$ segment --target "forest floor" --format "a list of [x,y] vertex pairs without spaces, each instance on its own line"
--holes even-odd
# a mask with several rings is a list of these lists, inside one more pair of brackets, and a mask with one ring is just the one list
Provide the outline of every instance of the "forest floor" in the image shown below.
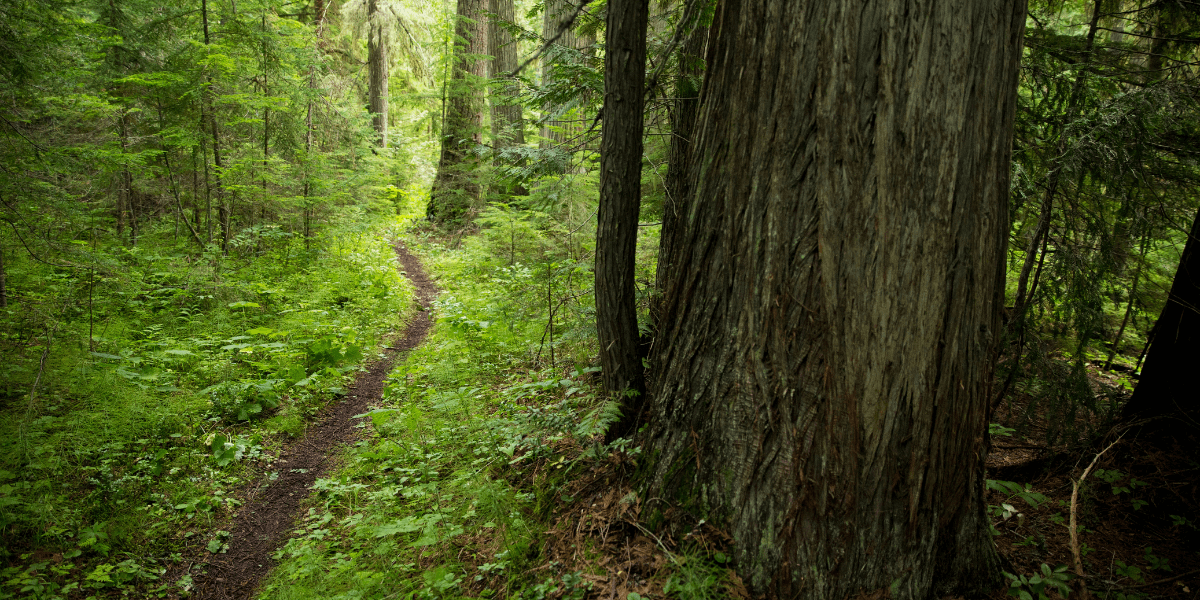
[[[316,416],[306,435],[287,444],[279,454],[276,473],[262,473],[237,493],[244,504],[228,526],[227,553],[213,554],[200,547],[188,563],[195,583],[190,597],[200,600],[222,600],[252,598],[263,576],[275,565],[272,555],[287,538],[303,513],[302,502],[308,496],[315,481],[329,472],[338,449],[356,440],[361,427],[354,421],[381,399],[386,380],[397,358],[420,345],[433,326],[432,304],[438,293],[437,287],[426,273],[419,259],[399,241],[393,244],[399,263],[398,268],[415,286],[419,310],[398,339],[384,347],[384,355],[358,376],[343,400],[328,406]],[[183,572],[169,575],[168,580],[179,579]]]
[[[1200,590],[1200,437],[1193,426],[1170,432],[1150,427],[1113,426],[1090,443],[1047,443],[1047,415],[1036,409],[1031,420],[1025,413],[1029,398],[1019,398],[996,415],[998,421],[1032,425],[1021,435],[1011,431],[993,437],[993,448],[987,459],[989,483],[988,503],[998,546],[1008,572],[1025,575],[1029,585],[1018,584],[993,594],[996,599],[1026,591],[1037,597],[1033,576],[1060,569],[1072,575],[1071,589],[1080,593],[1084,582],[1090,594],[1115,600],[1138,600],[1144,598],[1199,598]],[[1078,533],[1073,543],[1070,531],[1073,517]],[[1103,376],[1092,380],[1103,384]]]

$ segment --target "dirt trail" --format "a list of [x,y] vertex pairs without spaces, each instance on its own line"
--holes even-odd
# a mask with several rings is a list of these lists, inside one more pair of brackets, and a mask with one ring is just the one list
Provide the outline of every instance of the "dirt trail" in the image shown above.
[[421,307],[399,340],[393,341],[385,351],[385,357],[370,366],[369,372],[361,373],[343,401],[326,407],[304,437],[288,444],[274,465],[278,472],[278,478],[251,491],[237,516],[229,526],[229,552],[211,556],[204,575],[196,575],[192,598],[203,600],[247,599],[252,597],[262,578],[273,566],[272,553],[286,541],[300,515],[301,503],[316,479],[326,474],[330,467],[329,458],[337,452],[337,447],[352,441],[357,431],[352,416],[369,411],[370,405],[381,398],[386,378],[396,358],[419,345],[432,327],[431,304],[437,294],[436,286],[425,272],[419,260],[398,242],[394,247],[403,271],[416,287],[416,298]]

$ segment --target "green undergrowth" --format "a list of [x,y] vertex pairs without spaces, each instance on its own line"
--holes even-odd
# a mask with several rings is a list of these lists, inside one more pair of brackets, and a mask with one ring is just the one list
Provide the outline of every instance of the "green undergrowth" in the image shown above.
[[[89,281],[77,272],[35,273],[55,283],[28,294],[1,313],[0,370],[5,374],[0,439],[0,598],[149,597],[163,595],[178,582],[162,580],[169,566],[198,550],[223,552],[226,532],[212,531],[242,504],[235,491],[272,461],[284,439],[303,434],[312,415],[342,392],[363,361],[375,354],[382,335],[397,328],[412,309],[412,285],[398,273],[390,241],[398,222],[354,216],[311,243],[276,230],[243,241],[242,250],[227,256],[211,251],[199,256],[185,247],[145,234],[137,247],[96,248],[105,271]],[[19,279],[35,274],[15,272],[9,278]]]
[[316,483],[307,514],[276,557],[280,562],[261,594],[270,599],[331,598],[580,598],[591,584],[580,574],[543,562],[543,535],[553,509],[562,503],[565,486],[597,457],[610,451],[601,441],[604,429],[619,416],[613,404],[600,399],[595,367],[589,366],[596,352],[591,325],[590,274],[585,250],[574,256],[565,239],[551,237],[563,224],[540,220],[538,213],[500,206],[484,215],[484,233],[448,243],[413,241],[442,291],[436,306],[437,323],[427,340],[391,372],[381,406],[369,412],[371,436],[347,452],[341,470]]

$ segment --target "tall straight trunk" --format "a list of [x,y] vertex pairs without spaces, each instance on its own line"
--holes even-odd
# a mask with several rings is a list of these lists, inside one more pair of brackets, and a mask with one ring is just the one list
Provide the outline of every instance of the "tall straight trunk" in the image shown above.
[[1196,213],[1170,291],[1168,299],[1154,327],[1153,339],[1148,348],[1138,384],[1124,410],[1127,419],[1151,418],[1168,420],[1164,425],[1174,424],[1177,418],[1190,414],[1189,422],[1194,423],[1200,406],[1197,402],[1196,385],[1192,371],[1200,361],[1200,293],[1200,212]]
[[377,134],[379,145],[385,149],[388,145],[388,79],[387,30],[383,22],[384,17],[380,9],[381,0],[368,0],[368,44],[369,110],[372,116],[372,124]]
[[[558,36],[555,45],[573,49],[577,47],[579,40],[572,26],[568,26],[567,21],[577,9],[573,0],[547,0],[543,14],[542,39],[548,41]],[[562,145],[568,137],[564,129],[569,127],[568,123],[558,119],[549,119],[543,122],[541,133],[542,139],[540,146],[544,148]],[[543,88],[554,82],[553,68],[555,52],[550,51],[543,55],[541,80]],[[543,108],[545,115],[548,116],[560,110],[560,106],[547,102]]]
[[[201,104],[202,120],[208,129],[211,136],[214,170],[213,176],[216,192],[219,224],[221,228],[221,251],[227,254],[230,237],[230,216],[222,183],[223,166],[220,151],[220,137],[217,123],[212,103],[212,80],[210,76],[206,76],[207,85],[202,95]],[[207,0],[202,0],[202,21],[205,47],[210,47],[210,38],[207,5]]]
[[4,261],[3,246],[0,244],[0,308],[6,308],[8,305],[8,295],[6,283],[6,267]]
[[442,134],[441,154],[428,208],[428,216],[435,221],[457,220],[480,203],[481,189],[474,172],[477,165],[474,149],[483,142],[483,112],[485,107],[482,84],[487,72],[487,61],[482,58],[487,53],[487,36],[488,28],[484,12],[485,0],[458,0],[454,66],[451,80],[446,87],[446,114]]
[[610,0],[607,13],[607,48],[605,56],[605,92],[602,131],[600,191],[595,267],[596,318],[603,382],[608,393],[621,396],[622,418],[609,432],[609,439],[626,436],[636,430],[645,401],[645,384],[642,361],[638,351],[639,336],[634,285],[634,268],[638,228],[643,150],[646,37],[649,0]]
[[[130,244],[136,246],[138,235],[138,225],[132,185],[132,175],[127,165],[124,165],[120,174],[120,179],[118,195],[119,212],[118,221],[118,232],[120,232],[122,222],[128,222],[130,234]],[[123,108],[118,123],[118,130],[120,147],[123,155],[128,151],[129,137],[130,114],[128,108]]]
[[[265,211],[268,194],[269,137],[270,133],[270,108],[264,101],[263,116],[262,159],[262,179],[261,183],[262,195],[262,202],[260,206],[265,222]],[[266,40],[267,30],[267,21],[266,12],[264,9],[261,14],[261,25],[264,38],[262,42],[262,81],[261,92],[265,100],[269,93],[268,82],[268,68],[269,61],[268,48]]]
[[[308,86],[310,94],[306,107],[305,126],[305,146],[302,218],[302,224],[306,250],[311,249],[313,208],[311,204],[311,156],[313,144],[313,132],[314,100],[316,85],[316,70],[315,65],[309,65],[308,78]],[[323,0],[314,0],[314,22],[315,36],[314,53],[319,56],[324,27],[326,5]]]
[[660,237],[660,246],[656,277],[656,289],[660,294],[665,292],[674,271],[672,267],[677,249],[677,235],[680,218],[686,209],[689,194],[688,181],[689,153],[699,111],[699,85],[704,72],[703,54],[708,37],[709,27],[696,25],[688,34],[678,54],[679,69],[675,89],[675,101],[667,176],[665,182],[665,196]]
[[[493,17],[489,24],[488,38],[489,54],[493,57],[491,67],[491,78],[498,82],[491,95],[492,101],[491,114],[492,142],[498,165],[503,161],[503,151],[508,148],[525,145],[523,109],[516,98],[520,91],[519,81],[510,75],[518,67],[517,43],[505,25],[515,22],[514,0],[490,0]],[[509,192],[516,195],[526,195],[526,191],[519,187]]]
[[193,217],[192,221],[198,228],[201,221],[201,211],[199,197],[199,173],[197,156],[198,152],[198,147],[192,146],[192,207]]
[[897,1],[865,4],[860,1],[721,0],[713,22],[689,178],[693,192],[679,223],[678,278],[668,287],[652,361],[654,387],[644,454],[651,457],[646,494],[708,518],[732,533],[738,570],[754,591],[776,597],[815,599],[890,596],[911,599],[991,592],[999,579],[999,560],[984,511],[984,451],[988,392],[1003,291],[1010,151],[1025,14],[1023,0]]

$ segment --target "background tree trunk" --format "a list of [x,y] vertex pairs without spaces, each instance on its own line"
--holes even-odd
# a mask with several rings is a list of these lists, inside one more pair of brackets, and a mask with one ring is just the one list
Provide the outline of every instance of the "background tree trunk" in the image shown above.
[[[579,41],[573,27],[564,27],[566,21],[576,11],[576,4],[571,0],[547,0],[543,14],[542,39],[547,41],[559,35],[555,44],[567,48],[576,48]],[[567,137],[562,129],[569,124],[559,120],[548,120],[543,123],[541,134],[544,139],[539,146],[543,148],[563,145]],[[547,52],[542,58],[542,76],[541,81],[544,87],[554,82],[553,66],[555,59],[553,52]],[[555,104],[547,103],[543,108],[547,116],[560,109]]]
[[988,592],[998,583],[999,563],[984,511],[983,455],[988,389],[1002,301],[1010,148],[1026,4],[1019,0],[957,0],[933,4],[905,1],[865,4],[855,1],[726,0],[716,9],[690,176],[693,197],[679,223],[680,253],[673,267],[679,276],[668,288],[652,364],[656,371],[646,452],[653,457],[648,494],[725,525],[735,538],[738,570],[754,590],[788,598],[845,598],[889,590],[899,599]]
[[[211,76],[206,76],[207,86],[203,91],[201,101],[201,116],[202,126],[207,126],[211,134],[214,169],[214,177],[217,200],[218,218],[221,229],[221,249],[223,253],[227,253],[230,239],[230,216],[222,183],[223,166],[220,151],[220,136],[212,102],[212,90],[213,82]],[[207,0],[202,0],[202,21],[204,37],[204,42],[207,49],[210,45],[210,38],[207,5]]]
[[384,148],[388,147],[388,81],[387,30],[382,21],[383,17],[379,5],[381,0],[368,0],[368,60],[369,82],[369,111],[372,115],[372,122],[379,139],[380,146]]
[[454,67],[452,80],[447,87],[448,100],[439,165],[427,211],[430,218],[436,221],[445,221],[459,218],[480,202],[481,191],[473,172],[476,161],[473,149],[482,143],[484,102],[481,82],[486,76],[487,61],[482,58],[487,52],[487,25],[484,12],[485,0],[458,0]]
[[640,202],[647,20],[649,0],[610,0],[607,15],[607,45],[605,59],[605,96],[602,129],[600,192],[595,264],[596,319],[604,385],[610,394],[624,394],[621,421],[610,428],[609,438],[622,437],[636,430],[645,396],[644,369],[638,351],[639,334],[635,301],[634,270]]
[[[501,160],[500,154],[507,148],[525,145],[523,110],[516,98],[520,91],[519,81],[510,75],[518,67],[518,49],[516,41],[503,24],[514,23],[515,17],[514,0],[491,0],[491,11],[495,17],[489,24],[488,43],[492,60],[491,77],[505,82],[494,87],[492,97],[492,128],[493,148],[497,156],[497,163]],[[516,195],[526,195],[527,191],[519,186],[507,192]]]
[[8,305],[8,296],[6,280],[6,270],[4,262],[3,246],[0,244],[0,308],[6,308]]
[[675,89],[675,102],[668,168],[665,184],[665,196],[660,237],[660,247],[656,275],[656,287],[659,294],[664,293],[672,275],[677,245],[678,224],[688,202],[689,190],[687,181],[689,152],[699,112],[699,92],[704,70],[704,49],[708,39],[709,27],[696,25],[689,34],[678,53],[679,69]]
[[1195,412],[1198,408],[1196,386],[1192,371],[1200,362],[1200,269],[1200,211],[1193,222],[1167,301],[1157,321],[1153,340],[1149,347],[1139,382],[1131,398],[1124,408],[1125,418],[1132,419],[1177,416]]

